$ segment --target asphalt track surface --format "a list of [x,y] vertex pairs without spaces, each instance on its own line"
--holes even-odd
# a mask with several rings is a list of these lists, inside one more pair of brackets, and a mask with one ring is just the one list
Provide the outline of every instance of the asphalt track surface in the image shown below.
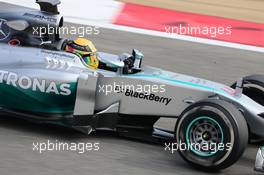
[[[15,174],[25,175],[36,174],[42,175],[47,174],[61,174],[65,175],[78,174],[100,174],[127,175],[131,174],[144,175],[161,175],[189,175],[194,174],[201,175],[206,173],[195,170],[183,161],[176,152],[175,155],[165,151],[163,146],[155,144],[126,139],[118,136],[112,132],[97,132],[87,136],[73,130],[51,125],[44,125],[36,124],[21,120],[7,117],[0,117],[0,175]],[[233,81],[242,76],[255,73],[263,73],[264,54],[215,46],[205,45],[169,39],[148,36],[112,30],[106,30],[101,28],[99,35],[88,36],[96,45],[99,50],[118,54],[122,52],[127,52],[134,48],[137,48],[143,51],[145,55],[144,64],[163,68],[168,70],[200,77],[224,83],[231,84]],[[53,151],[42,153],[33,150],[33,143],[40,142],[46,142],[49,140],[54,142],[81,143],[89,143],[100,142],[100,147],[99,151],[91,151],[81,154],[69,151]],[[250,145],[244,155],[236,164],[229,168],[214,174],[229,175],[242,175],[259,174],[253,172],[254,161],[257,149],[255,145]],[[160,120],[157,125],[169,129],[173,128],[174,122],[169,120]],[[14,7],[6,4],[0,3],[0,10]],[[69,35],[65,37],[73,38],[77,36]],[[73,24],[65,24],[68,26],[78,26]]]

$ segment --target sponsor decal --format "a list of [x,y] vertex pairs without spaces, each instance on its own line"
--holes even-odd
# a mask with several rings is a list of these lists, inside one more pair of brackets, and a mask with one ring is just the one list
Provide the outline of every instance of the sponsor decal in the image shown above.
[[72,59],[76,58],[74,57],[76,56],[68,53],[63,53],[51,51],[45,50],[41,50],[40,52],[44,54],[48,54],[53,56],[64,57],[70,58]]
[[0,41],[2,41],[8,38],[10,34],[10,29],[8,25],[7,26],[7,21],[5,19],[1,19],[0,17]]
[[32,78],[29,77],[24,75],[20,76],[17,74],[13,72],[11,72],[0,70],[0,84],[4,84],[9,85],[23,89],[29,89],[33,91],[36,91],[44,93],[62,95],[67,96],[71,94],[70,85],[71,84],[63,83],[58,85],[53,81],[51,81],[47,82],[48,81],[42,79]]
[[125,90],[120,88],[119,86],[116,86],[115,90],[119,92],[116,93],[124,93],[124,95],[132,98],[137,98],[146,100],[150,101],[154,101],[160,103],[161,103],[167,106],[170,102],[171,102],[172,98],[169,98],[156,95],[152,93],[143,92],[139,92],[128,89]]
[[235,92],[236,92],[233,88],[226,86],[220,89],[226,92],[230,95],[235,96]]
[[57,19],[52,17],[42,15],[36,14],[26,13],[22,16],[24,16],[36,19],[40,21],[45,21],[53,23],[56,23],[57,21]]

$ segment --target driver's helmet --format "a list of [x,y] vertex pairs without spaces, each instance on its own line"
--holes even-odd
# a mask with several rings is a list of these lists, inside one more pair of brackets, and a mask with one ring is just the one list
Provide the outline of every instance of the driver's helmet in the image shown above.
[[73,53],[81,57],[84,63],[88,66],[97,69],[99,65],[99,61],[97,57],[97,50],[94,45],[90,40],[83,38],[77,38],[76,40],[72,41],[70,41],[66,44],[65,51]]

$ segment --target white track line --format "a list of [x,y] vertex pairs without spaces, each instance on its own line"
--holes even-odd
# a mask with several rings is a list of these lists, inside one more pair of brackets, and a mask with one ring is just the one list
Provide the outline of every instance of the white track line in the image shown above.
[[[64,0],[59,7],[60,11],[65,17],[65,21],[78,24],[95,26],[103,28],[135,33],[159,37],[174,39],[204,44],[218,46],[233,48],[238,49],[251,51],[264,53],[264,48],[260,47],[234,43],[215,40],[201,38],[189,36],[181,35],[173,35],[163,32],[156,31],[137,28],[131,27],[123,26],[112,24],[112,20],[114,19],[117,12],[121,10],[124,4],[116,1],[110,0]],[[33,8],[38,9],[38,5],[34,3],[36,1],[30,0],[1,0],[1,1],[17,5],[21,5]]]

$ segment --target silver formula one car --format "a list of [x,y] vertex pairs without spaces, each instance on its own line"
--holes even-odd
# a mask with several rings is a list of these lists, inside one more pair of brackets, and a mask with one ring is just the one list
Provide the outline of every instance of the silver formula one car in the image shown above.
[[[101,61],[116,68],[112,70],[93,69],[86,66],[82,60],[76,55],[59,50],[61,42],[58,36],[48,36],[40,39],[27,34],[33,24],[42,25],[50,24],[60,26],[63,20],[58,14],[57,7],[58,1],[38,0],[42,11],[5,13],[0,13],[2,20],[2,31],[13,33],[10,37],[4,37],[3,41],[13,45],[21,42],[30,47],[11,46],[7,44],[0,44],[0,100],[1,114],[20,117],[43,123],[52,123],[74,128],[88,134],[93,131],[104,128],[112,129],[124,136],[147,139],[151,136],[157,138],[167,138],[172,136],[174,142],[181,146],[183,145],[185,149],[173,148],[178,149],[181,156],[188,162],[194,166],[206,170],[216,170],[228,167],[238,160],[247,146],[249,134],[263,138],[264,115],[263,98],[264,77],[260,75],[246,77],[238,81],[231,87],[218,83],[150,67],[141,67],[143,56],[139,51],[133,50],[134,65],[131,71],[124,71],[124,58],[126,54],[119,56],[106,53],[97,53]],[[178,119],[173,132],[153,128],[154,123],[162,117]],[[49,44],[44,44],[46,39],[50,40]]]

